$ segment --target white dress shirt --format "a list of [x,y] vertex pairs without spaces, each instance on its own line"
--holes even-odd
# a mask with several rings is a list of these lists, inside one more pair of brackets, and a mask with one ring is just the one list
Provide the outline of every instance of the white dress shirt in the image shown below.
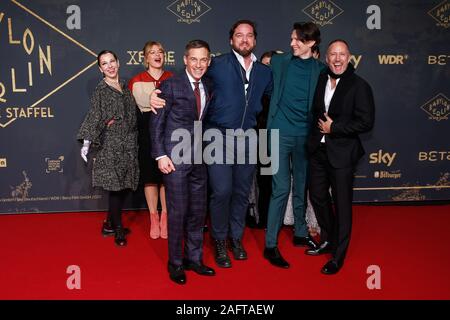
[[[330,104],[331,101],[338,84],[340,79],[336,79],[336,84],[334,88],[331,88],[331,78],[329,75],[325,90],[324,99],[325,109],[328,114],[328,112]],[[321,140],[322,143],[325,143],[325,135],[324,135]]]
[[[250,65],[248,69],[246,69],[245,64],[244,57],[240,55],[240,54],[233,50],[232,51],[235,55],[238,61],[243,68],[246,72],[246,74],[245,75],[248,82],[250,81],[250,75],[253,65],[254,62],[258,60],[257,59],[256,57],[252,52],[250,56],[251,57],[251,61]],[[248,83],[246,84],[244,84],[245,90],[246,93],[249,85]]]

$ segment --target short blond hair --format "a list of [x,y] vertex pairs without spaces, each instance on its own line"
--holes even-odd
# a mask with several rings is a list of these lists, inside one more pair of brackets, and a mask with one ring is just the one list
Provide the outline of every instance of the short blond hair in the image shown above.
[[147,63],[145,58],[146,52],[147,49],[153,46],[157,46],[161,48],[163,52],[165,51],[164,48],[160,42],[154,41],[147,41],[144,46],[142,50],[144,57],[144,61],[143,63],[145,68],[148,69],[149,67],[148,63]]

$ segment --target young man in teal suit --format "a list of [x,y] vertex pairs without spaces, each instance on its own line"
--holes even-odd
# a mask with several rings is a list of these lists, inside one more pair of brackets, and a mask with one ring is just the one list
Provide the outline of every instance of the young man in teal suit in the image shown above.
[[293,178],[293,206],[295,226],[295,231],[293,242],[295,246],[305,246],[315,249],[316,245],[308,233],[305,218],[306,207],[305,194],[305,188],[307,176],[307,165],[306,142],[312,124],[311,107],[315,89],[319,76],[325,65],[312,57],[312,51],[320,44],[320,31],[313,22],[306,23],[295,23],[291,36],[291,43],[292,53],[272,56],[271,65],[273,74],[274,88],[271,99],[268,120],[268,129],[279,129],[279,171],[273,174],[272,185],[272,193],[269,206],[267,230],[265,244],[264,256],[273,265],[283,268],[288,268],[289,264],[281,255],[277,246],[278,234],[282,225],[291,186],[291,174]]

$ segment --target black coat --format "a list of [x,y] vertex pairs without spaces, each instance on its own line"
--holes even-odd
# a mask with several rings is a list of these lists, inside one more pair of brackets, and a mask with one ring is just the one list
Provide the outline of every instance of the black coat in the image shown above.
[[[331,133],[326,136],[326,146],[328,158],[331,165],[335,168],[344,168],[354,166],[357,162],[365,153],[359,137],[359,134],[369,131],[373,128],[375,110],[373,94],[370,85],[363,79],[354,73],[353,65],[349,64],[346,72],[339,81],[329,106],[328,115],[333,121],[331,128]],[[318,127],[318,120],[320,116],[324,121],[325,106],[324,99],[326,84],[328,80],[328,73],[322,73],[319,78],[313,101],[313,126],[307,144],[308,152],[312,154],[317,151],[323,136]]]

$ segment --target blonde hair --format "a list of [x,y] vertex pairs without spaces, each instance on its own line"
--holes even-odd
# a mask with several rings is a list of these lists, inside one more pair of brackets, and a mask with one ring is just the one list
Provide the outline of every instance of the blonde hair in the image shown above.
[[163,52],[165,51],[164,48],[160,42],[154,41],[147,41],[144,46],[142,52],[143,50],[144,59],[143,64],[146,69],[150,68],[149,67],[149,65],[147,62],[145,58],[146,52],[147,49],[153,46],[157,46],[161,48]]

